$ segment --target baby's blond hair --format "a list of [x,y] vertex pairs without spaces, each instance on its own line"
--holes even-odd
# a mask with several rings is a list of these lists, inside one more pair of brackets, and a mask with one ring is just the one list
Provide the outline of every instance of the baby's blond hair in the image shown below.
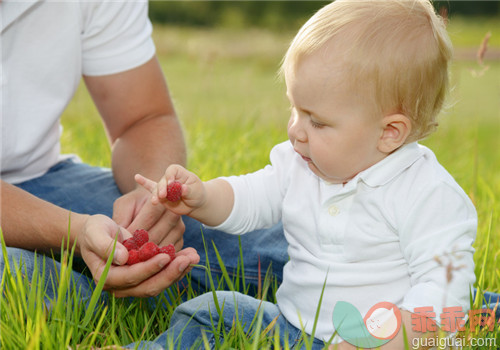
[[448,67],[452,54],[452,46],[441,17],[437,15],[431,3],[426,0],[337,0],[321,9],[306,22],[292,42],[284,58],[281,68],[281,74],[293,73],[303,57],[315,52],[333,40],[337,44],[335,48],[342,58],[342,70],[346,73],[342,82],[354,89],[358,87],[368,90],[373,98],[375,111],[380,115],[395,113],[405,114],[411,121],[413,130],[405,142],[411,142],[424,138],[434,131],[437,125],[436,118],[443,105],[449,87]]

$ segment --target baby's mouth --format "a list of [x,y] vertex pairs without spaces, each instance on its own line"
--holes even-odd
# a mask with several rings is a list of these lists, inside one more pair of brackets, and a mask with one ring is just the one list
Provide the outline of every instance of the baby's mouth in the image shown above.
[[295,150],[302,158],[304,161],[308,162],[312,162],[312,159],[301,154],[299,151]]

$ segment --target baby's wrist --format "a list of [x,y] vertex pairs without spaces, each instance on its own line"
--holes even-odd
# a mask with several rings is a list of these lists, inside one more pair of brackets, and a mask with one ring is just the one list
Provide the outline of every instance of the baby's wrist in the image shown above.
[[214,226],[212,220],[213,218],[217,216],[217,198],[213,198],[216,194],[215,190],[212,185],[211,180],[206,182],[201,182],[201,186],[200,186],[198,191],[199,195],[195,201],[193,201],[192,209],[188,216],[199,221],[204,224],[211,226]]
[[199,191],[200,194],[198,198],[192,203],[194,203],[191,207],[191,212],[187,215],[199,221],[203,222],[203,214],[207,207],[207,191],[206,184],[205,182],[201,182],[201,191]]

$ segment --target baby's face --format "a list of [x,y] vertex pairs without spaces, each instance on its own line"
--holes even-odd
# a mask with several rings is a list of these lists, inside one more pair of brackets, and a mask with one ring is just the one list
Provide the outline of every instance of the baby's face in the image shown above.
[[381,117],[377,117],[371,109],[372,103],[360,93],[362,89],[347,88],[342,82],[347,78],[342,71],[341,64],[328,63],[341,61],[327,56],[332,55],[321,50],[304,58],[298,63],[295,72],[286,72],[285,76],[287,88],[287,95],[291,104],[291,115],[288,125],[288,134],[296,152],[300,154],[311,170],[318,176],[331,183],[345,183],[359,173],[381,160],[385,155],[378,151],[377,146],[383,129]]

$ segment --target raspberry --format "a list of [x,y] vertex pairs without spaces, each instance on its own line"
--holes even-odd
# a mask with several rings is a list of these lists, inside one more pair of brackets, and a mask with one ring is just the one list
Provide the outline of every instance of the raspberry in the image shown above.
[[170,201],[175,202],[180,200],[181,199],[182,189],[182,185],[179,181],[174,181],[167,186],[167,195],[166,197],[168,201]]
[[139,248],[134,238],[130,238],[125,240],[121,243],[127,248],[128,251],[134,250],[132,249],[138,250]]
[[138,248],[142,247],[143,245],[149,241],[149,236],[147,231],[143,229],[139,229],[135,231],[133,235],[133,239],[137,245]]
[[132,265],[141,262],[141,261],[139,258],[139,251],[135,249],[133,249],[129,251],[129,256],[127,262],[128,265]]
[[164,253],[169,255],[172,262],[174,260],[176,256],[175,253],[175,248],[173,244],[169,244],[169,245],[161,247],[160,248],[160,253]]
[[140,261],[144,261],[148,260],[159,253],[160,251],[159,247],[153,242],[147,242],[140,248],[139,253],[139,257]]

